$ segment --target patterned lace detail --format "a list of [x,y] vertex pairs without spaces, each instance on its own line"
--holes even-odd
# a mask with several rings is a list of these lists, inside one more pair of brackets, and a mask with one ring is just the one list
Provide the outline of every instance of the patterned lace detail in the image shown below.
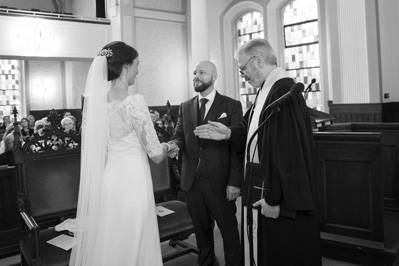
[[153,157],[162,154],[162,147],[159,141],[150,116],[149,111],[143,96],[137,94],[133,96],[128,96],[124,101],[114,101],[108,104],[108,124],[107,137],[109,150],[115,147],[130,144],[132,145],[137,144],[135,148],[145,150],[149,157]]

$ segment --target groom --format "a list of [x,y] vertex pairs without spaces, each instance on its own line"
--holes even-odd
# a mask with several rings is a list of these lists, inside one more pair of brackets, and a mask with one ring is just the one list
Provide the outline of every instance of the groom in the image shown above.
[[242,108],[240,102],[220,94],[214,89],[214,83],[218,76],[216,67],[211,61],[201,61],[195,66],[193,83],[195,91],[199,93],[197,96],[181,104],[175,133],[170,142],[171,147],[168,155],[173,158],[180,149],[183,155],[182,162],[181,184],[180,185],[186,196],[188,210],[193,221],[199,253],[198,262],[200,266],[219,265],[214,252],[214,241],[213,232],[215,220],[220,230],[223,240],[224,253],[226,265],[242,265],[238,227],[236,216],[235,198],[239,197],[242,177],[242,164],[237,155],[226,142],[198,139],[193,132],[198,125],[206,124],[208,120],[220,122],[227,126],[239,123],[242,118]]

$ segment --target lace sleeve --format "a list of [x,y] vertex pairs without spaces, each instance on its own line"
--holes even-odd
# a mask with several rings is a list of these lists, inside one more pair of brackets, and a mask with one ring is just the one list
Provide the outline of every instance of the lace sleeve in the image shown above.
[[148,107],[143,96],[141,95],[134,95],[129,101],[126,106],[127,118],[125,121],[125,125],[132,131],[136,131],[142,145],[149,157],[153,157],[162,154],[162,145],[161,145],[153,125],[149,111]]

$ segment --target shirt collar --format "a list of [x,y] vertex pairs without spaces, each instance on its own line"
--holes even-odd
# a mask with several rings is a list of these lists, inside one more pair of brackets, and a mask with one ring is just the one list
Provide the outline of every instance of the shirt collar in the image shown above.
[[289,77],[288,73],[283,69],[280,67],[276,67],[269,73],[262,87],[262,91],[264,87],[268,92],[270,89],[278,79],[279,81],[280,79]]
[[208,100],[208,102],[206,102],[211,104],[214,100],[216,94],[216,90],[214,89],[210,94],[205,97],[202,97],[199,93],[198,96],[198,101],[199,101],[203,98],[209,99]]

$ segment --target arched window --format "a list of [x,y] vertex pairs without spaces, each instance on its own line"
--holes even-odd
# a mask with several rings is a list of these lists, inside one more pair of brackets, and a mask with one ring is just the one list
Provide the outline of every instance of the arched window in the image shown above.
[[[254,11],[245,14],[238,19],[236,24],[237,34],[237,47],[241,46],[248,41],[254,38],[264,38],[263,19],[263,14],[259,12]],[[253,88],[244,80],[240,78],[239,82],[240,94],[240,100],[242,104],[244,111],[251,105],[255,98],[256,92],[254,88]]]
[[320,76],[320,63],[319,40],[317,0],[294,0],[283,9],[284,46],[284,59],[285,69],[296,82],[301,82],[305,84],[306,89],[314,78],[317,82],[312,85],[311,91],[305,95],[309,107],[321,110],[321,95],[319,86]]

